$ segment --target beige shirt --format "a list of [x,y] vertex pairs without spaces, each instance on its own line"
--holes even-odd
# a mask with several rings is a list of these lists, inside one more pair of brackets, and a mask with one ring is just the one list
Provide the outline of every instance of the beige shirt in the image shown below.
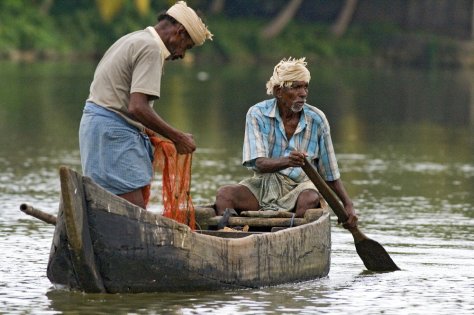
[[[128,108],[131,93],[138,92],[152,96],[152,99],[159,98],[162,73],[164,62],[170,53],[157,33],[154,28],[150,26],[145,29],[128,34],[122,37],[118,40],[108,49],[98,65],[95,71],[93,82],[91,84],[89,98],[86,100],[109,109],[121,115],[131,124],[144,131],[144,126],[136,120],[132,119],[129,113]],[[148,105],[153,106],[153,100],[150,100]]]

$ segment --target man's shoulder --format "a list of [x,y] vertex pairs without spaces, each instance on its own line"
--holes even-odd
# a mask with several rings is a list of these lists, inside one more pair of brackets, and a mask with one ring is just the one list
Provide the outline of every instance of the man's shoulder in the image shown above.
[[273,108],[274,104],[274,99],[267,99],[269,100],[264,100],[250,107],[248,113],[258,113],[262,114],[267,113]]
[[117,41],[118,42],[124,41],[135,40],[142,38],[145,36],[146,36],[146,29],[142,29],[140,30],[134,31],[126,34],[120,37]]
[[118,42],[128,43],[126,44],[129,48],[134,46],[139,47],[151,47],[156,49],[160,47],[156,43],[156,41],[153,36],[148,29],[141,29],[143,30],[138,30],[127,34],[120,38]]
[[313,119],[319,121],[327,121],[326,115],[325,115],[323,111],[316,107],[308,104],[305,104],[305,113],[311,117]]

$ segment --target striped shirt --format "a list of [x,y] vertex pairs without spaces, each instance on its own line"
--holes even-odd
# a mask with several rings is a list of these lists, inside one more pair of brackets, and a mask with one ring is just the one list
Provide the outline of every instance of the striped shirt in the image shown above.
[[[294,150],[306,152],[317,168],[322,177],[327,181],[333,181],[340,178],[337,162],[330,134],[330,127],[325,115],[322,111],[311,105],[305,104],[298,125],[294,134],[290,139],[287,139],[283,123],[276,105],[276,99],[270,99],[259,103],[251,107],[248,112],[246,118],[246,124],[243,151],[243,165],[258,172],[255,162],[258,157],[275,158],[285,156],[289,156],[290,152]],[[298,183],[308,179],[300,167],[289,167],[278,172],[287,176]]]

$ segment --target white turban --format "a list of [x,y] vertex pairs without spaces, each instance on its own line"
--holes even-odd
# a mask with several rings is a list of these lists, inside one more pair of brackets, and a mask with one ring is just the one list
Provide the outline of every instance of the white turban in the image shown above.
[[273,88],[276,86],[282,86],[287,83],[295,81],[303,81],[309,83],[310,79],[310,73],[306,66],[305,58],[297,59],[291,57],[287,59],[282,59],[274,68],[273,75],[266,84],[267,92],[268,96],[273,94]]
[[204,43],[206,39],[212,40],[213,34],[210,33],[206,25],[202,21],[193,9],[187,6],[186,2],[182,1],[178,1],[171,7],[170,7],[166,13],[167,14],[175,19],[182,24],[190,36],[196,46],[200,46]]

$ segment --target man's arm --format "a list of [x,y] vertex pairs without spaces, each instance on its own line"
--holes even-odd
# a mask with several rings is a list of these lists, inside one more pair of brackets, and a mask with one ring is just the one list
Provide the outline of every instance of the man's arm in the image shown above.
[[256,159],[255,164],[258,170],[262,173],[272,173],[290,167],[300,167],[304,165],[304,161],[305,153],[297,151],[292,151],[289,156],[287,156],[276,158],[269,158],[261,157]]
[[174,143],[179,154],[186,154],[194,152],[196,148],[195,142],[191,134],[182,132],[170,125],[159,116],[148,104],[148,95],[141,93],[131,93],[129,105],[128,109],[133,118],[148,128],[171,140]]
[[348,219],[343,225],[346,229],[357,226],[358,217],[355,212],[353,203],[345,189],[345,188],[341,179],[338,179],[334,181],[326,181],[329,187],[334,191],[341,201],[345,209],[347,216],[348,214]]

